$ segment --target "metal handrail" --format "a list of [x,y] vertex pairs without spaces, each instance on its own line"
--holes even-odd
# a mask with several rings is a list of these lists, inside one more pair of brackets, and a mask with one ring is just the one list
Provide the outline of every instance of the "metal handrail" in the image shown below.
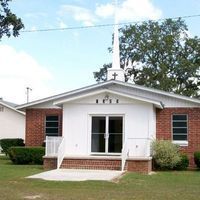
[[65,138],[63,137],[58,149],[57,160],[57,169],[59,169],[65,156]]
[[126,163],[126,161],[129,156],[130,150],[128,144],[130,140],[131,143],[131,140],[135,140],[135,141],[139,140],[139,141],[143,140],[147,141],[145,143],[145,151],[143,155],[146,157],[149,157],[150,155],[150,147],[151,139],[149,138],[126,138],[126,139],[123,145],[121,156],[121,170],[124,171]]
[[125,166],[126,162],[127,159],[129,155],[129,151],[127,143],[127,140],[126,140],[123,145],[121,156],[121,171],[124,171]]

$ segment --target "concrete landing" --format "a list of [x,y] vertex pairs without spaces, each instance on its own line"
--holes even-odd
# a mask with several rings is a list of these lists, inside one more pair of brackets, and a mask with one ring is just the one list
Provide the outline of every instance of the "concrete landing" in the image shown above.
[[27,177],[28,178],[39,179],[55,181],[80,181],[93,180],[110,181],[119,177],[124,173],[122,171],[106,170],[88,170],[70,169],[58,169],[54,170],[48,171],[31,176]]

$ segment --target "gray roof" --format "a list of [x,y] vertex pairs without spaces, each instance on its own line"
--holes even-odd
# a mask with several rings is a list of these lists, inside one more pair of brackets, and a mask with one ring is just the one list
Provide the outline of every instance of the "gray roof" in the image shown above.
[[25,115],[25,113],[16,109],[16,107],[19,105],[8,101],[6,101],[1,98],[0,99],[0,104],[14,111],[23,115]]
[[0,104],[1,102],[11,107],[15,108],[15,107],[19,105],[8,101],[6,101],[1,98],[0,99]]
[[16,107],[16,109],[23,110],[28,107],[42,103],[54,100],[54,101],[63,98],[71,96],[69,95],[77,94],[83,92],[88,92],[92,89],[105,88],[106,90],[107,86],[114,84],[119,85],[121,85],[127,87],[139,89],[145,91],[154,92],[152,93],[161,94],[167,96],[176,98],[191,102],[200,104],[200,99],[198,99],[187,97],[185,96],[172,93],[163,91],[161,90],[150,88],[138,85],[131,83],[123,82],[115,80],[111,80],[100,83],[98,83],[81,88],[67,92],[56,95],[41,99],[31,102],[20,105]]

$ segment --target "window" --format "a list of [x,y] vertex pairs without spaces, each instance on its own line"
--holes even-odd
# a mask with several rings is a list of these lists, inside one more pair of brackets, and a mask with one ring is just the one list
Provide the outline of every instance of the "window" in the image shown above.
[[106,115],[108,116],[92,116],[92,131],[91,152],[94,153],[102,153],[106,154],[113,153],[121,153],[122,148],[123,134],[123,117],[121,116],[110,116]]
[[57,116],[46,116],[46,131],[45,129],[46,136],[58,136],[59,134],[58,135],[59,131],[59,117]]
[[188,116],[185,114],[174,114],[172,117],[172,126],[173,136],[173,140],[178,141],[187,141],[188,133],[188,118],[187,120]]
[[4,107],[2,106],[0,106],[0,112],[4,112]]

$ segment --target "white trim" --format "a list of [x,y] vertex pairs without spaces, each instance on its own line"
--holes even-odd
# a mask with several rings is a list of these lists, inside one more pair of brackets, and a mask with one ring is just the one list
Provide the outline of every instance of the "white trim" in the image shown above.
[[23,115],[25,115],[25,113],[14,108],[15,107],[9,106],[9,105],[4,103],[0,101],[0,104],[14,111]]
[[[108,152],[108,146],[109,132],[108,128],[109,122],[109,117],[122,117],[122,124],[123,122],[122,131],[122,148],[123,146],[125,135],[125,114],[110,114],[106,113],[104,114],[100,113],[102,114],[94,113],[96,114],[88,114],[89,118],[90,128],[88,131],[88,136],[89,134],[90,139],[88,143],[90,146],[89,150],[89,154],[92,156],[98,156],[102,155],[106,156],[107,155],[109,156],[116,155],[120,156],[122,154],[120,153],[115,153],[111,152],[113,153]],[[108,139],[106,135],[105,142],[105,152],[92,152],[92,138],[91,140],[92,136],[92,128],[91,130],[92,124],[92,117],[96,117],[95,116],[105,117],[106,129],[104,135],[105,137],[105,134],[108,134]]]
[[149,161],[147,160],[152,160],[152,157],[150,156],[144,157],[138,156],[140,157],[129,157],[128,156],[127,161],[132,161],[137,160],[141,161],[142,160],[147,161],[145,160]]
[[175,140],[171,142],[174,144],[176,144],[180,146],[188,146],[188,141],[181,141]]
[[200,100],[184,96],[171,93],[156,89],[150,88],[130,83],[113,80],[109,80],[109,81],[88,86],[75,90],[52,96],[38,100],[28,103],[17,106],[16,105],[16,109],[24,109],[28,107],[46,102],[53,100],[57,100],[57,99],[66,97],[70,95],[77,94],[81,92],[82,92],[102,87],[106,87],[110,85],[111,84],[116,84],[128,87],[139,89],[141,90],[159,94],[187,101],[195,103],[200,104]]
[[91,96],[103,93],[109,93],[114,94],[125,97],[132,99],[141,101],[154,104],[157,107],[162,109],[163,107],[162,103],[160,102],[145,98],[134,95],[131,95],[120,92],[118,92],[108,89],[101,89],[101,90],[93,92],[92,92],[85,94],[70,98],[68,98],[58,101],[56,101],[52,104],[55,105],[61,105],[61,104],[69,102],[75,100],[80,99],[82,98]]
[[22,109],[35,105],[39,104],[53,100],[54,100],[65,97],[66,96],[67,98],[67,96],[75,94],[81,92],[88,91],[86,90],[97,88],[101,86],[107,85],[112,83],[112,81],[108,81],[106,82],[100,83],[88,86],[78,89],[67,92],[60,94],[56,95],[41,99],[28,103],[17,106],[16,105],[16,109]]
[[94,159],[102,160],[106,159],[113,160],[119,160],[117,159],[121,160],[121,159],[120,155],[100,155],[102,156],[94,155],[67,155],[66,154],[65,159],[76,159],[74,160],[79,159],[84,159],[82,160],[87,159],[89,159],[94,160],[92,159],[96,160]]
[[136,100],[142,101],[145,102],[154,104],[156,107],[163,109],[163,107],[162,103],[157,101],[142,97],[134,95],[127,94],[118,92],[112,90],[108,90],[109,92],[114,94],[129,98]]
[[[121,156],[119,155],[106,155],[102,156],[104,155],[99,156],[97,155],[98,156],[94,155],[89,155],[85,156],[81,155],[65,155],[64,159],[74,159],[72,160],[80,159],[85,160],[83,159],[97,160],[95,159],[102,160],[106,160],[104,159],[113,160],[121,160]],[[131,157],[127,158],[128,162],[129,160],[131,161],[138,160],[142,161],[141,160],[149,161],[147,160],[152,160],[152,157],[148,156],[150,157],[143,157],[140,156],[136,157]],[[55,156],[43,156],[43,158],[58,158]]]
[[60,100],[53,102],[53,105],[60,105],[64,103],[66,103],[70,101],[77,100],[78,99],[87,97],[100,94],[101,93],[108,91],[104,89],[99,90],[94,92],[92,92],[85,94],[74,97],[68,98],[66,98],[62,100]]

